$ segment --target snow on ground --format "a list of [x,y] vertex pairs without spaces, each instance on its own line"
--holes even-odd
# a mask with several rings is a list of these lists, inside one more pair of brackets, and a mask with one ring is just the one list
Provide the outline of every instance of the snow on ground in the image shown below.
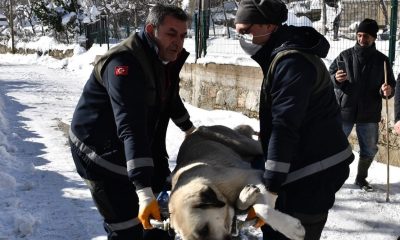
[[[101,224],[101,219],[94,206],[87,188],[76,172],[66,143],[67,139],[60,129],[65,128],[64,123],[69,123],[83,86],[91,70],[91,64],[95,55],[103,53],[107,50],[103,47],[95,46],[88,52],[84,52],[77,48],[72,58],[60,60],[32,55],[1,55],[0,62],[0,240],[28,239],[33,240],[68,240],[106,239]],[[386,194],[386,165],[375,162],[371,166],[369,179],[377,191],[370,194],[356,188],[353,184],[356,171],[357,159],[351,166],[350,177],[337,195],[337,200],[332,210],[321,239],[335,240],[339,239],[354,240],[358,239],[395,240],[400,236],[400,168],[390,166],[390,202],[385,202]],[[219,124],[233,127],[239,124],[248,124],[258,130],[258,120],[248,118],[240,113],[220,110],[210,111],[199,109],[187,104],[188,109],[196,126]],[[177,151],[184,136],[172,123],[168,131],[167,142],[171,167],[174,168]],[[233,54],[225,59],[217,58],[210,52],[208,61],[220,63],[240,63],[247,62],[251,65],[249,58],[239,53]],[[250,234],[260,238],[260,232],[249,228]],[[330,53],[330,57],[324,60],[330,63],[337,53]],[[186,47],[190,50],[191,42],[187,40]],[[351,40],[350,47],[355,43]]]

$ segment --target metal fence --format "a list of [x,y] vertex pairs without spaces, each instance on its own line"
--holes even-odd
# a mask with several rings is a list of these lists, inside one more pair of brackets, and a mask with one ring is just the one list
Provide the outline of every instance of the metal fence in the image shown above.
[[[303,26],[311,26],[326,37],[330,42],[331,46],[327,59],[333,59],[342,51],[353,46],[356,41],[356,30],[358,25],[363,19],[367,18],[376,19],[380,28],[376,42],[377,49],[389,57],[393,63],[393,68],[396,75],[400,72],[400,47],[396,39],[399,39],[399,27],[397,5],[397,0],[303,0],[301,1],[291,1],[286,4],[289,10],[288,19],[288,24]],[[237,1],[213,1],[218,3],[213,7],[209,0],[198,0],[198,5],[196,10],[192,15],[192,20],[189,28],[188,41],[194,41],[193,45],[196,59],[211,55],[236,56],[244,53],[238,43],[238,39],[234,25],[234,20],[237,8]],[[87,46],[91,46],[92,43],[107,43],[110,39],[106,35],[111,36],[111,32],[116,30],[104,28],[112,25],[106,23],[107,19],[103,18],[97,22],[86,26]],[[125,31],[125,27],[119,35],[123,38],[128,36],[122,32],[131,32],[135,31],[134,29]],[[120,39],[111,39],[114,43]]]
[[[394,40],[399,39],[398,15],[393,15],[392,12],[397,13],[397,0],[392,1],[378,0],[305,0],[303,1],[293,1],[287,4],[289,11],[288,24],[302,26],[312,26],[329,40],[331,44],[331,49],[328,55],[328,59],[333,59],[342,51],[353,46],[356,42],[356,30],[358,25],[363,19],[368,18],[374,19],[378,22],[379,28],[378,37],[376,43],[377,49],[387,55],[393,61],[395,74],[400,73],[400,58],[399,43]],[[211,47],[213,54],[228,54],[232,55],[241,54],[242,52],[237,42],[237,36],[234,27],[234,17],[236,12],[237,6],[235,1],[226,1],[223,8],[220,6],[213,7],[209,6],[205,9],[200,9],[200,17],[194,20],[197,24],[192,24],[193,28],[204,23],[208,26],[207,32],[209,37],[205,40],[201,37],[204,35],[202,25],[192,31],[201,33],[195,34],[197,57],[203,57],[210,53]],[[218,38],[218,44],[222,43],[225,47],[214,48],[213,47]],[[208,19],[205,21],[201,19],[202,15]]]
[[100,19],[84,26],[86,38],[86,40],[85,46],[88,50],[94,43],[99,44],[107,44],[109,47],[109,33],[107,17],[105,16],[101,16]]

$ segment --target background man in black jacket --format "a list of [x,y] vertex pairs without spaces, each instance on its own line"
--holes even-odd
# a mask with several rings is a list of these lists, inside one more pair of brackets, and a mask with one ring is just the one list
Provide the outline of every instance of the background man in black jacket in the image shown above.
[[[260,123],[260,137],[263,148],[265,165],[264,183],[272,198],[276,200],[275,208],[300,220],[306,231],[305,240],[312,240],[319,239],[327,219],[329,209],[334,205],[335,195],[349,175],[349,165],[354,157],[347,139],[342,130],[339,107],[336,101],[329,74],[321,58],[326,56],[329,50],[329,44],[323,36],[310,27],[298,27],[282,25],[287,19],[288,11],[285,4],[279,0],[241,0],[235,20],[237,32],[245,36],[239,41],[244,51],[251,55],[254,60],[260,64],[264,74],[261,90],[259,115]],[[282,240],[287,238],[265,224],[262,228],[264,239]]]
[[[386,97],[391,98],[394,94],[395,80],[391,66],[387,57],[376,49],[375,44],[378,30],[378,26],[375,20],[369,19],[365,19],[359,25],[357,31],[357,41],[354,47],[345,50],[334,60],[329,69],[335,88],[336,97],[341,109],[341,114],[343,121],[343,130],[348,137],[355,124],[360,151],[357,176],[354,183],[366,191],[372,191],[373,189],[366,180],[368,174],[368,170],[378,150],[378,124],[381,120],[382,100]],[[386,62],[388,84],[385,84],[384,67],[384,62]]]
[[[154,194],[162,190],[170,173],[165,142],[166,133],[169,120],[172,119],[177,126],[188,134],[195,130],[179,95],[179,72],[189,54],[182,48],[187,31],[187,16],[183,10],[173,6],[157,5],[152,8],[147,19],[144,31],[134,34],[101,57],[95,64],[93,72],[85,86],[73,116],[69,137],[72,154],[78,172],[89,185],[93,199],[100,213],[104,218],[104,227],[108,234],[108,239],[117,240],[142,240],[143,230],[151,228],[149,218],[160,219],[159,207]],[[146,231],[144,239],[169,239],[167,234],[154,230]]]

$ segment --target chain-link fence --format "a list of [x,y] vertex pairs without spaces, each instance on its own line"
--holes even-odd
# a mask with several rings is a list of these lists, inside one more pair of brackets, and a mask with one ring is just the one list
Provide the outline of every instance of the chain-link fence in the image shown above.
[[[388,56],[397,56],[393,59],[395,75],[400,72],[400,53],[398,44],[393,44],[390,52],[390,33],[391,27],[397,26],[391,30],[395,33],[391,36],[399,40],[399,31],[397,22],[398,17],[393,18],[392,13],[393,6],[391,1],[383,0],[305,0],[303,1],[294,1],[287,3],[289,11],[287,23],[291,25],[304,26],[311,26],[326,37],[330,42],[331,48],[327,58],[332,60],[342,51],[353,46],[356,42],[356,32],[359,22],[366,18],[374,19],[378,22],[379,28],[378,37],[376,41],[376,48]],[[198,24],[208,26],[208,37],[206,41],[201,37],[207,35],[203,33],[198,39],[196,36],[196,46],[199,57],[212,53],[218,55],[237,55],[243,53],[238,45],[237,36],[234,26],[234,19],[236,12],[238,3],[235,1],[225,1],[223,5],[214,6],[209,6],[205,9],[200,9],[200,17],[195,14],[198,19],[194,19]],[[217,47],[216,41],[220,45],[221,44],[226,47]],[[203,15],[206,21],[201,19]],[[192,28],[197,27],[193,23]],[[199,26],[199,30],[202,31],[201,26]],[[394,1],[397,6],[397,1]]]

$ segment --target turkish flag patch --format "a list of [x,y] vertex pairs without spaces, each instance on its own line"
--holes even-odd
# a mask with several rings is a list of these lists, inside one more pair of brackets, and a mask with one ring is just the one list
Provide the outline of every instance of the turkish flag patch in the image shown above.
[[127,76],[128,74],[128,66],[116,66],[115,69],[115,76]]

